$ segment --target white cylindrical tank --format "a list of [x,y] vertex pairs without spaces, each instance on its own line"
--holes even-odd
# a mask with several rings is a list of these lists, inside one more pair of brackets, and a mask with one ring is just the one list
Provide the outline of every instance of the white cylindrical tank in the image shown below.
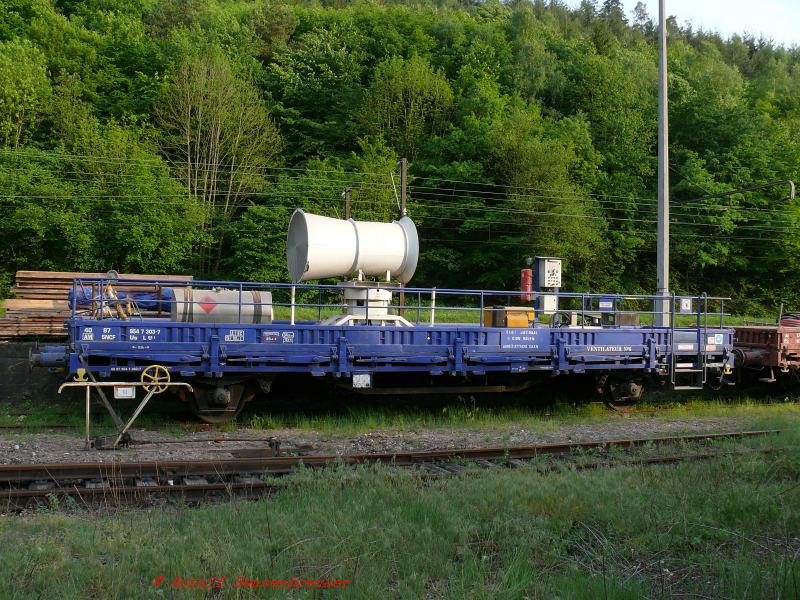
[[289,226],[287,240],[287,260],[289,273],[293,283],[330,277],[345,277],[362,272],[366,275],[385,276],[387,272],[398,281],[406,283],[411,279],[416,269],[419,252],[419,242],[416,228],[412,220],[405,216],[391,223],[384,223],[337,219],[316,215],[297,209],[292,216]]
[[257,323],[270,324],[273,319],[272,292],[253,290],[205,289],[181,288],[171,288],[175,299],[171,302],[170,317],[172,321],[183,322],[224,323]]

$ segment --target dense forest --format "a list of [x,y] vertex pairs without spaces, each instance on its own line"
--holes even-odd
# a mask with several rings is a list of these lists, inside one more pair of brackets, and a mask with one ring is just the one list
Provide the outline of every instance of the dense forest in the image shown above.
[[[564,257],[567,288],[631,293],[653,290],[655,281],[657,73],[656,26],[642,4],[626,15],[619,0],[584,1],[577,9],[552,1],[419,0],[415,2],[324,0],[0,0],[0,294],[7,293],[15,269],[36,269],[190,273],[200,276],[286,281],[285,231],[295,206],[329,216],[343,216],[342,190],[351,186],[354,218],[387,220],[397,215],[398,159],[409,159],[409,211],[420,229],[423,251],[415,284],[445,287],[516,287],[524,257],[539,254]],[[669,20],[672,287],[678,291],[734,295],[741,310],[800,304],[800,242],[797,204],[788,200],[788,185],[721,195],[745,187],[798,177],[800,164],[800,52],[765,40],[695,31]]]

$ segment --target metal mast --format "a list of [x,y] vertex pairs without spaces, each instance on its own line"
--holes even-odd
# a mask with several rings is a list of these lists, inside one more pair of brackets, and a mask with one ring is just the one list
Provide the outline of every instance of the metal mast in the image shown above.
[[659,84],[658,159],[658,214],[657,237],[657,294],[662,297],[656,317],[656,325],[669,326],[671,312],[667,298],[669,294],[669,177],[668,164],[668,108],[667,85],[667,37],[665,0],[659,0]]

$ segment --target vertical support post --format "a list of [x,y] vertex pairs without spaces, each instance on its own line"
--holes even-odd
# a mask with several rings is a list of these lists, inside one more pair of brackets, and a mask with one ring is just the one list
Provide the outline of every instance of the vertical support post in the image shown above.
[[436,290],[434,287],[431,292],[430,320],[430,325],[435,325],[435,319],[436,297]]
[[400,290],[399,295],[399,304],[398,315],[403,318],[404,314],[405,298],[404,284],[400,283],[399,286]]
[[[243,283],[240,282],[239,287],[238,309],[237,316],[237,323],[241,323],[242,315],[242,310],[243,288]],[[255,300],[254,298],[253,307],[253,314],[255,314]]]
[[220,340],[218,335],[211,335],[209,342],[209,369],[212,375],[216,377],[221,377],[222,374],[220,364]]
[[407,215],[407,175],[408,161],[405,157],[400,160],[400,185],[401,189],[400,196],[400,217]]
[[[400,217],[406,216],[407,212],[407,173],[408,161],[406,158],[402,158],[400,162],[400,167],[401,171],[400,178],[400,185],[401,189],[400,198]],[[405,293],[402,289],[402,283],[399,295],[399,316],[404,316],[403,308],[405,305]]]
[[667,304],[669,296],[669,180],[668,163],[668,108],[667,85],[667,40],[665,0],[659,0],[659,94],[658,103],[659,107],[658,146],[658,214],[657,237],[657,293],[660,297],[656,314],[656,326],[670,326],[669,320],[671,313]]
[[90,393],[91,389],[89,385],[85,385],[85,450],[89,450],[91,446],[90,433]]
[[103,319],[104,315],[105,307],[105,284],[103,279],[101,278],[99,285],[99,296],[100,302],[99,319]]
[[581,325],[586,325],[586,319],[585,315],[586,311],[586,297],[585,293],[581,293]]
[[351,217],[351,198],[352,188],[348,186],[343,193],[344,201],[344,219],[348,221]]
[[295,309],[296,289],[293,284],[291,287],[291,309],[290,324],[295,326]]

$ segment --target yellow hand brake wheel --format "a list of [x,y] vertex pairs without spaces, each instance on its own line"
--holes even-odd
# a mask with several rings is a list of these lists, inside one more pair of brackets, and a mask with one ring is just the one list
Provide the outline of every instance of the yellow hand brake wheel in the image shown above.
[[159,365],[152,365],[145,368],[141,373],[140,379],[145,391],[149,393],[160,394],[167,390],[170,379],[170,374],[166,367]]

